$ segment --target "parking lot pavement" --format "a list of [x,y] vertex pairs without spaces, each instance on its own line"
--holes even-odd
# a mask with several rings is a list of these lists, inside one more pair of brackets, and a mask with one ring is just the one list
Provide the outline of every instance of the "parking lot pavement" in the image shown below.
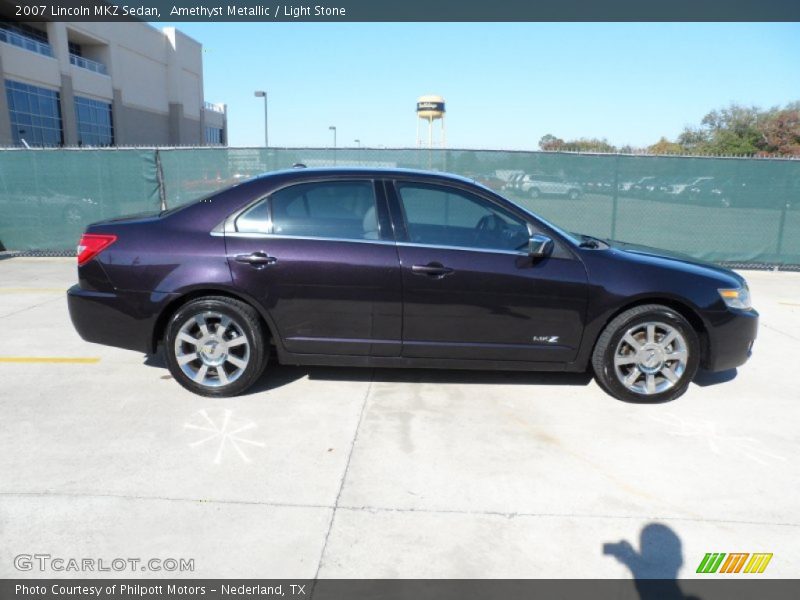
[[[210,399],[192,395],[172,381],[160,358],[85,343],[72,331],[63,292],[75,279],[74,259],[22,259],[0,260],[0,320],[5,342],[0,349],[0,408],[3,420],[0,457],[0,577],[41,576],[39,572],[15,570],[15,555],[42,553],[65,558],[193,558],[194,572],[146,572],[143,576],[252,577],[631,577],[626,561],[651,577],[691,577],[706,552],[769,552],[775,554],[764,576],[794,577],[800,570],[799,437],[800,391],[794,380],[800,341],[800,273],[746,272],[762,321],[752,360],[737,372],[700,376],[684,397],[661,405],[634,405],[611,399],[586,375],[271,367],[254,392],[235,399]],[[46,572],[61,577],[126,575],[115,573]]]

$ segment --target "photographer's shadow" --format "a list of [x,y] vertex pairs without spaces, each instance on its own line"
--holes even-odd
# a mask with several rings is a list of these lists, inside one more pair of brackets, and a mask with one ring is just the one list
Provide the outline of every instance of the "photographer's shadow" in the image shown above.
[[677,580],[679,571],[683,563],[682,547],[681,540],[671,528],[659,523],[650,523],[642,529],[639,542],[640,548],[639,552],[626,540],[615,543],[607,543],[603,545],[603,553],[614,557],[631,571],[640,600],[699,600],[696,596],[684,596]]

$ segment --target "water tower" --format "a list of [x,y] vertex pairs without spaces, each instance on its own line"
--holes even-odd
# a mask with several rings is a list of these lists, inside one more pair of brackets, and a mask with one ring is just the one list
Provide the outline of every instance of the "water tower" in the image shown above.
[[[427,147],[431,148],[436,147],[444,148],[446,141],[445,114],[445,101],[443,97],[435,95],[425,95],[418,98],[416,111],[417,115],[417,144],[420,148],[425,145],[420,135],[420,121],[427,121],[428,131]],[[440,139],[437,141],[434,140],[434,121],[441,120]]]

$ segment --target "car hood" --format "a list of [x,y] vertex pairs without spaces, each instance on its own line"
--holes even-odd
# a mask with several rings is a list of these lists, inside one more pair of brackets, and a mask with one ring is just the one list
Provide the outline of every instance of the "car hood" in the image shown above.
[[713,263],[678,252],[613,240],[606,240],[611,248],[626,255],[634,257],[648,258],[661,263],[668,262],[673,264],[678,263],[693,270],[703,270],[725,278],[732,278],[742,286],[745,282],[744,278],[731,270]]

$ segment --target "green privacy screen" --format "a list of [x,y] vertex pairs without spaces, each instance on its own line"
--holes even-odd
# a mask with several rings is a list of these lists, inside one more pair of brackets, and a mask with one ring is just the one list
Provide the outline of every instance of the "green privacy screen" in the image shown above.
[[160,207],[155,158],[153,151],[50,150],[0,151],[0,245],[9,250],[74,250],[81,233],[88,223],[125,214],[156,210]]
[[[332,166],[396,167],[447,171],[471,177],[567,230],[680,251],[707,260],[749,263],[800,264],[800,162],[792,160],[453,150],[381,149],[254,149],[198,148],[184,149],[81,151],[5,151],[0,154],[3,199],[0,243],[12,250],[71,248],[85,223],[113,216],[156,209],[162,204],[172,208],[256,175],[302,163],[309,167]],[[78,206],[82,209],[71,215],[66,209]]]

